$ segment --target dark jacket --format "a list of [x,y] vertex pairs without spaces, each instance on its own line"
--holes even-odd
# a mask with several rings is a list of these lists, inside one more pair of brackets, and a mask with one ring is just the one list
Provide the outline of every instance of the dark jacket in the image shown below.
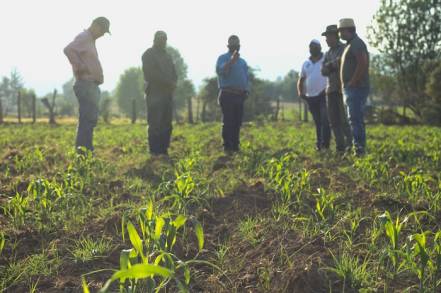
[[147,86],[146,91],[147,96],[156,95],[165,95],[169,96],[172,95],[176,87],[177,80],[177,76],[175,66],[171,57],[166,51],[155,47],[151,47],[145,52],[142,57],[143,68],[144,78],[146,82]]
[[337,47],[331,48],[326,52],[325,57],[323,64],[322,71],[322,75],[328,77],[327,94],[337,92],[341,93],[340,67],[342,54],[345,48],[344,44],[338,41]]

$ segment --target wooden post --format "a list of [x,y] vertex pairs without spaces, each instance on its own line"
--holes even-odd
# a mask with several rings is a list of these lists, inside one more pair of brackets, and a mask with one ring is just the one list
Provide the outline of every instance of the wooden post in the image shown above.
[[18,119],[18,123],[19,123],[23,122],[21,120],[21,99],[22,97],[21,92],[19,89],[17,96],[17,111]]
[[53,94],[51,107],[50,112],[50,119],[49,123],[52,124],[56,124],[55,117],[55,101],[57,94],[57,90],[55,89]]
[[309,118],[308,120],[308,105],[306,101],[304,101],[304,109],[303,113],[304,111],[303,117],[304,115],[304,122],[308,122]]
[[207,103],[204,99],[202,106],[201,119],[202,122],[206,122],[207,120],[206,113]]
[[197,97],[196,113],[196,121],[199,122],[200,120],[200,104],[201,98],[199,97]]
[[32,120],[35,125],[36,122],[36,96],[34,93],[32,96]]
[[3,109],[2,100],[0,96],[0,124],[3,124],[4,120],[3,122]]
[[180,123],[180,119],[179,114],[177,110],[176,104],[175,100],[173,100],[172,105],[172,110],[173,116],[176,122],[176,123]]
[[132,116],[131,123],[134,124],[135,124],[137,119],[136,104],[136,99],[133,99],[132,102]]
[[48,98],[45,98],[41,100],[44,105],[45,105],[49,112],[49,124],[56,124],[55,115],[55,102],[57,94],[57,90],[55,88],[52,99],[52,103],[50,102],[49,102]]
[[194,123],[193,116],[193,111],[192,106],[193,108],[192,101],[192,97],[190,97],[192,96],[188,97],[187,106],[188,104],[188,123],[192,124]]
[[276,109],[274,117],[275,122],[276,121],[278,121],[280,108],[280,97],[281,96],[277,97],[276,104]]
[[285,121],[285,113],[284,109],[285,111],[285,106],[283,102],[281,105],[281,120],[284,121]]

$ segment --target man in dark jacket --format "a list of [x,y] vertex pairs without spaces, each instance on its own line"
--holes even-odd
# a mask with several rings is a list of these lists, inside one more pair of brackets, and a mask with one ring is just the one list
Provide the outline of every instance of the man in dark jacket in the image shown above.
[[155,156],[160,155],[167,155],[172,131],[172,105],[173,95],[176,88],[177,80],[177,76],[175,66],[171,57],[166,51],[167,43],[167,37],[166,33],[162,31],[157,31],[154,37],[154,45],[143,54],[142,58],[144,77],[146,84],[147,115],[148,125],[148,138],[150,153]]

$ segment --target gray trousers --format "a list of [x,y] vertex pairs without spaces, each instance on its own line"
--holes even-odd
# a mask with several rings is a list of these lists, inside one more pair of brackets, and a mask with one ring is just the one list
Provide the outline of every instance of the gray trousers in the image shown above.
[[95,150],[94,149],[93,144],[93,130],[97,124],[98,118],[98,108],[100,97],[100,90],[97,84],[93,81],[77,80],[74,86],[74,91],[79,103],[79,119],[77,131],[76,144],[76,148],[83,147],[91,151]]
[[343,100],[343,95],[338,92],[327,93],[327,98],[328,114],[330,125],[335,137],[337,151],[343,151],[347,148],[352,146],[352,134],[350,126],[348,122],[347,114]]

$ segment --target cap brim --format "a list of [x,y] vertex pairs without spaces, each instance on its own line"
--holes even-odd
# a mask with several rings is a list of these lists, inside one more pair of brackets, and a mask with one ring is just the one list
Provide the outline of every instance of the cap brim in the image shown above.
[[322,33],[322,36],[327,36],[329,34],[338,34],[339,30],[338,32],[338,29],[334,31],[327,31]]

